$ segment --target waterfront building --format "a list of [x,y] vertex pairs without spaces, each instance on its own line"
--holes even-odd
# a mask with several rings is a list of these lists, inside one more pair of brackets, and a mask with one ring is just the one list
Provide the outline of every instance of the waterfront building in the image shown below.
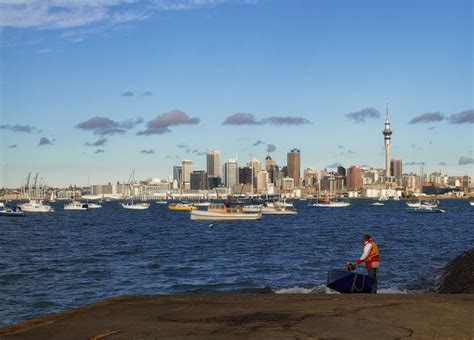
[[216,151],[208,151],[207,154],[207,172],[209,177],[220,177],[220,152]]
[[291,150],[291,151],[287,153],[287,165],[288,177],[290,177],[294,179],[294,183],[295,187],[299,188],[300,186],[300,150],[295,148]]
[[225,187],[229,188],[233,188],[235,184],[239,184],[239,170],[237,162],[235,159],[230,159],[225,162],[224,167],[224,181]]
[[304,186],[307,187],[314,187],[317,185],[318,175],[316,169],[312,168],[308,168],[304,170]]
[[270,155],[267,155],[265,159],[265,170],[268,172],[270,172],[272,168],[274,168],[276,165],[275,161],[272,159]]
[[[189,185],[190,181],[190,177],[192,170],[193,161],[189,160],[183,160],[182,163],[182,179],[181,177],[182,183],[182,188],[186,190]],[[188,186],[186,186],[186,183],[188,183]]]
[[342,166],[338,166],[337,169],[337,174],[341,176],[344,176],[345,178],[346,174],[346,169]]
[[206,171],[200,170],[198,171],[193,171],[190,175],[190,189],[193,190],[207,190],[208,188],[208,175]]
[[354,165],[347,169],[347,174],[346,178],[347,182],[347,190],[352,191],[356,191],[362,188],[362,183],[363,185],[362,178],[362,171],[360,167]]
[[281,185],[283,193],[284,192],[292,192],[295,188],[294,179],[291,177],[286,177],[282,179],[282,185]]
[[257,193],[262,193],[267,190],[268,176],[268,172],[264,170],[261,170],[256,177],[256,189]]

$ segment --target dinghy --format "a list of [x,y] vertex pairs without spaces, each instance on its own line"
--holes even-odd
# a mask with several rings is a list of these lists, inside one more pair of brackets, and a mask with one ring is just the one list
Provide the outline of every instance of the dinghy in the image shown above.
[[355,272],[344,270],[339,270],[328,270],[327,287],[328,287],[338,292],[343,293],[371,293],[374,286],[376,286],[377,280],[367,275]]

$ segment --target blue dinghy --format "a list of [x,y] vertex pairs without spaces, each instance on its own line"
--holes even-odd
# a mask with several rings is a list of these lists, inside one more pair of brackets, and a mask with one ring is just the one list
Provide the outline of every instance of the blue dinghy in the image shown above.
[[359,273],[349,271],[345,270],[329,270],[328,273],[327,283],[327,287],[328,287],[341,293],[371,293],[374,286],[376,286],[377,280],[367,275]]

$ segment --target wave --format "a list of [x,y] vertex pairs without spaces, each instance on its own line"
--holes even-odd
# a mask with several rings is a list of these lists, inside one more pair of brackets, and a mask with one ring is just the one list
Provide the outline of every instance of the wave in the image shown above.
[[[298,286],[287,288],[272,289],[272,292],[276,294],[339,294],[339,293],[323,285],[319,285],[311,287],[302,287]],[[406,289],[402,289],[394,287],[384,288],[378,289],[378,294],[404,294],[421,293],[419,292],[411,291]]]

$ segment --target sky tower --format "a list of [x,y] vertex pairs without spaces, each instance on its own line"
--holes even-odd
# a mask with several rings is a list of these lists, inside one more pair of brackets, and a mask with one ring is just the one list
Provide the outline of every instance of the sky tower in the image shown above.
[[390,177],[390,148],[392,131],[390,128],[390,123],[388,117],[388,102],[386,102],[386,113],[385,118],[384,129],[382,132],[384,136],[385,152],[385,177]]

